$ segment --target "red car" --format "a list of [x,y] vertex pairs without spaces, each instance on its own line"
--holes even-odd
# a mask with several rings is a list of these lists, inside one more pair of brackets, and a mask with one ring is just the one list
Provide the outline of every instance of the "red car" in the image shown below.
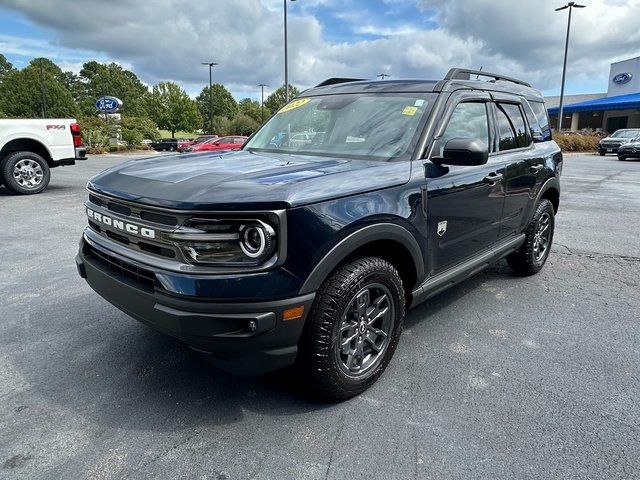
[[207,151],[240,149],[249,138],[244,136],[229,136],[216,139],[212,139],[205,142],[195,144],[186,150],[192,152]]

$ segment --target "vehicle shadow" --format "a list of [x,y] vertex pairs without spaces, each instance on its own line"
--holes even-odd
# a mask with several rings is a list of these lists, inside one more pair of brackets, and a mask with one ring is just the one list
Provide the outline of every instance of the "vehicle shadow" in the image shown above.
[[[83,293],[62,304],[43,299],[29,317],[40,321],[39,331],[51,331],[50,325],[63,318],[67,323],[56,326],[66,334],[41,338],[41,345],[31,347],[45,350],[46,354],[39,356],[34,353],[16,354],[15,365],[37,395],[41,404],[71,410],[105,427],[139,431],[173,431],[191,428],[229,424],[243,421],[248,412],[275,417],[293,415],[330,408],[332,404],[319,400],[308,389],[293,368],[254,378],[245,378],[229,375],[217,369],[199,355],[169,338],[142,325],[100,299],[86,287]],[[509,275],[506,265],[498,265],[444,292],[433,299],[409,312],[405,324],[408,329],[424,322],[423,334],[429,335],[429,330],[439,325],[430,325],[430,318],[488,280]],[[15,338],[9,341],[22,342],[26,339]]]

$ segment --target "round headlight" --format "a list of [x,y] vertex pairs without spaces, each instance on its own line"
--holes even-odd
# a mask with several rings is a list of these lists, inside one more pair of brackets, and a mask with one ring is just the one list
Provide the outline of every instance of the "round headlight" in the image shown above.
[[244,254],[251,258],[258,258],[262,256],[267,252],[271,253],[273,248],[275,231],[265,224],[261,223],[259,224],[252,224],[241,227],[239,245]]

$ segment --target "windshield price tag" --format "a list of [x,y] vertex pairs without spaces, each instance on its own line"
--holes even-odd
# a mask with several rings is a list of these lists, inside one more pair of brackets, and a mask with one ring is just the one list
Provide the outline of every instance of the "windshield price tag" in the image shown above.
[[413,106],[407,106],[403,109],[402,114],[404,115],[413,116],[417,113],[418,109],[417,107]]
[[311,100],[308,98],[304,98],[296,100],[295,100],[284,106],[279,112],[279,113],[283,113],[300,107],[308,103]]

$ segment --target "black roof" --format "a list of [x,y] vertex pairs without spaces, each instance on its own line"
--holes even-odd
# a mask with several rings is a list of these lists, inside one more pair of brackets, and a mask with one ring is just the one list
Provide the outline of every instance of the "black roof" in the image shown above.
[[[455,68],[450,70],[443,80],[367,80],[342,78],[328,79],[317,86],[309,89],[302,93],[302,96],[322,95],[348,93],[416,93],[449,92],[461,89],[483,90],[515,94],[534,100],[542,100],[541,93],[526,83],[510,77],[492,73]],[[480,79],[480,77],[488,78],[489,80]]]

